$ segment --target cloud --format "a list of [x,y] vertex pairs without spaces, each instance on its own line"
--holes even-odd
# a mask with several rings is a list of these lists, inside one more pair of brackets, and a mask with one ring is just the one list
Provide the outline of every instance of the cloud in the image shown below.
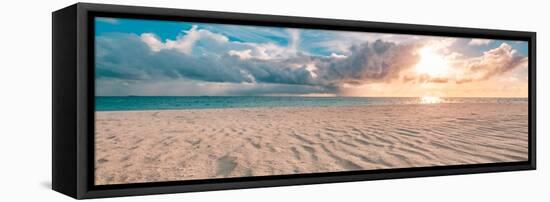
[[224,24],[212,24],[204,23],[199,25],[200,27],[209,31],[223,35],[229,38],[233,41],[245,42],[258,43],[265,43],[269,42],[274,43],[286,41],[288,40],[288,30],[281,28],[268,27],[258,26],[247,26]]
[[366,42],[359,45],[355,45],[350,48],[350,55],[345,58],[337,60],[330,58],[319,58],[316,66],[320,69],[316,72],[322,80],[320,82],[324,85],[358,84],[388,81],[397,78],[402,70],[408,69],[418,62],[418,57],[415,53],[416,45],[400,45],[390,42],[386,42],[378,40],[371,43]]
[[490,78],[510,71],[513,69],[520,67],[527,67],[528,58],[519,54],[516,50],[506,43],[502,43],[499,47],[492,49],[488,51],[484,52],[482,56],[466,60],[463,65],[465,69],[466,78],[462,78],[456,81],[459,83],[462,83],[472,81],[486,80]]
[[[97,37],[96,50],[96,77],[104,79],[115,79],[129,81],[138,81],[146,83],[152,81],[187,80],[218,83],[253,84],[300,85],[307,89],[314,88],[316,93],[324,93],[337,92],[339,86],[345,83],[354,84],[392,79],[397,77],[399,70],[410,66],[415,63],[417,57],[411,54],[413,46],[401,46],[394,43],[379,41],[371,43],[367,42],[351,47],[349,55],[314,56],[298,51],[299,41],[299,33],[293,30],[289,30],[290,43],[286,46],[281,46],[271,43],[264,44],[235,42],[229,41],[221,35],[193,27],[175,40],[168,39],[164,42],[160,41],[154,34],[145,33],[140,35],[116,33],[106,34]],[[216,54],[195,54],[205,50],[216,50]],[[217,46],[224,46],[221,51]],[[278,93],[285,93],[281,89]]]
[[398,77],[400,71],[412,66],[417,62],[418,58],[412,50],[417,47],[411,45],[403,46],[379,40],[372,43],[367,42],[352,47],[348,56],[333,54],[330,56],[311,56],[300,52],[293,56],[278,59],[264,60],[254,58],[249,56],[251,51],[245,51],[237,53],[231,53],[228,55],[236,55],[241,61],[234,64],[246,72],[250,73],[258,82],[275,83],[297,84],[321,86],[333,88],[346,84],[359,84],[373,82],[387,81]]
[[444,76],[430,76],[429,74],[413,75],[404,75],[401,80],[404,82],[410,82],[415,81],[421,83],[445,83],[453,81],[458,84],[487,80],[504,74],[518,68],[527,68],[528,58],[519,54],[516,50],[506,43],[502,43],[499,47],[483,52],[481,56],[466,58],[455,55],[458,53],[452,52],[446,56],[452,63],[452,73]]
[[468,44],[468,45],[479,46],[483,45],[487,45],[492,42],[492,40],[486,39],[471,39]]
[[343,59],[348,57],[345,55],[333,53],[331,53],[330,58],[337,59]]
[[[229,55],[238,57],[243,60],[251,59],[253,57],[251,53],[252,53],[252,49],[247,49],[245,50],[240,51],[234,50],[230,50],[228,53]],[[260,58],[259,56],[258,58]]]
[[133,80],[158,80],[181,79],[183,78],[216,82],[238,82],[247,81],[246,75],[242,74],[239,69],[233,66],[225,66],[219,58],[212,58],[209,56],[184,54],[179,49],[162,49],[156,52],[138,36],[134,34],[107,34],[96,38],[96,77]]
[[[163,49],[167,49],[166,45],[162,42],[160,40],[155,34],[149,33],[145,33],[141,34],[141,40],[147,44],[151,49],[152,51],[157,52]],[[185,51],[183,52],[187,52],[189,51]],[[190,52],[190,47],[189,50]]]
[[[287,43],[234,41],[222,34],[194,26],[173,39],[167,39],[163,41],[153,33],[144,33],[139,35],[128,33],[104,33],[96,37],[96,75],[99,91],[105,94],[134,94],[139,95],[157,92],[172,95],[228,95],[232,92],[236,95],[269,94],[339,94],[345,86],[360,86],[365,84],[388,83],[398,80],[404,82],[439,83],[464,83],[483,80],[499,75],[526,64],[527,58],[519,55],[512,47],[505,43],[494,49],[486,51],[479,57],[465,58],[449,49],[457,40],[443,38],[431,37],[424,39],[415,38],[408,41],[397,42],[378,39],[357,41],[346,48],[346,52],[329,52],[325,55],[312,54],[301,48],[303,38],[301,29],[283,29]],[[426,45],[436,47],[449,57],[461,74],[448,76],[413,75],[410,70],[420,61],[416,51]],[[393,36],[389,38],[405,40],[402,35]]]
[[287,29],[288,37],[289,38],[287,47],[281,46],[271,42],[263,43],[239,42],[233,42],[233,46],[237,48],[242,47],[247,48],[243,50],[229,50],[228,53],[229,55],[236,56],[244,60],[250,59],[267,60],[281,60],[290,58],[295,56],[299,52],[300,36],[300,32],[296,29]]
[[366,42],[374,42],[380,40],[385,42],[389,42],[397,44],[405,45],[432,43],[437,42],[437,44],[445,44],[448,42],[452,43],[457,39],[446,37],[425,36],[415,35],[399,34],[377,33],[359,32],[355,32],[329,31],[324,32],[330,33],[334,36],[332,38],[314,42],[314,47],[318,47],[342,54],[347,54],[352,46]]
[[168,50],[173,49],[186,54],[190,54],[192,50],[193,45],[198,41],[202,39],[209,39],[215,42],[220,43],[225,43],[229,41],[228,38],[222,35],[213,33],[207,30],[203,29],[198,30],[195,24],[190,30],[184,31],[184,35],[178,36],[176,40],[172,40],[168,39],[164,42],[160,41],[153,33],[145,33],[141,34],[141,38],[153,51],[157,52],[164,49]]
[[292,53],[296,53],[298,51],[298,47],[300,42],[300,34],[298,29],[287,29],[288,32],[290,36],[290,42],[288,46],[288,48]]
[[[289,49],[288,47],[284,47],[270,42],[268,43],[259,43],[261,44],[253,43],[242,43],[236,42],[232,45],[236,50],[228,50],[228,54],[239,57],[242,59],[246,59],[269,60],[277,60],[286,59],[296,54],[296,50]],[[244,47],[244,50],[237,50]]]
[[119,23],[119,20],[115,18],[103,17],[96,17],[96,20],[100,22],[109,23],[107,24],[112,24],[114,25]]

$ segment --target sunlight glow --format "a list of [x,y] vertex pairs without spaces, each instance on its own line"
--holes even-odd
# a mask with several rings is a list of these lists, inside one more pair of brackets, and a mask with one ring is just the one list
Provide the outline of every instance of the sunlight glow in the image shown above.
[[415,71],[419,74],[425,74],[431,76],[443,76],[447,74],[448,72],[448,63],[444,57],[436,52],[436,51],[429,47],[425,47],[421,49],[420,49],[418,53],[420,56],[420,60],[417,65],[416,64]]
[[443,102],[441,101],[443,100],[439,97],[435,96],[423,96],[418,99],[420,99],[420,103],[423,104],[435,104]]

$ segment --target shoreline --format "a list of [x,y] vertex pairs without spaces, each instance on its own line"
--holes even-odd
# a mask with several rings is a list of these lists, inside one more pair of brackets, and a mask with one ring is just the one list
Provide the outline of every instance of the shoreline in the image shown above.
[[404,104],[385,103],[381,104],[374,104],[352,105],[342,105],[320,106],[283,106],[249,107],[238,107],[216,108],[192,108],[170,109],[151,109],[129,110],[110,110],[96,111],[93,113],[117,112],[146,112],[165,111],[169,112],[170,111],[187,111],[198,110],[196,111],[203,110],[214,110],[235,109],[237,110],[242,109],[244,110],[249,109],[289,109],[312,108],[321,108],[354,107],[387,106],[399,106],[403,105],[408,106],[424,106],[428,105],[432,106],[453,105],[464,105],[477,104],[484,105],[482,104],[493,105],[527,105],[527,103],[434,103],[424,104],[418,103]]

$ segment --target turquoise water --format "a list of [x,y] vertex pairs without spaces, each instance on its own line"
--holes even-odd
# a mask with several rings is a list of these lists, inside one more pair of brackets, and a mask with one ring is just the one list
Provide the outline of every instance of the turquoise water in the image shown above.
[[[95,97],[96,111],[121,111],[146,110],[194,109],[227,108],[273,107],[303,107],[326,106],[374,105],[422,104],[427,100],[420,98],[407,98],[353,97],[308,97],[252,96],[183,96],[179,97],[163,96],[118,96],[114,97],[100,96]],[[439,98],[434,102],[439,103],[527,103],[527,98]],[[428,101],[433,102],[430,98]]]

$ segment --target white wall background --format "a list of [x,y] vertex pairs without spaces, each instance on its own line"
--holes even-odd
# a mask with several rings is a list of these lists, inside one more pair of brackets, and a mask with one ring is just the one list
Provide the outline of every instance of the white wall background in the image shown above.
[[[550,75],[548,71],[550,48],[550,27],[548,23],[550,16],[546,2],[538,0],[492,1],[468,0],[440,1],[436,0],[426,1],[389,0],[357,1],[347,0],[327,1],[269,0],[265,1],[223,0],[155,1],[147,0],[135,1],[125,0],[121,1],[93,1],[89,2],[224,11],[376,21],[471,27],[535,31],[538,33],[538,135],[538,170],[532,171],[391,180],[285,187],[146,196],[105,199],[109,201],[281,201],[488,201],[528,201],[532,199],[539,201],[549,200],[550,174],[550,147],[548,141],[550,110],[548,106],[550,99],[544,88],[550,86],[550,79],[543,78]],[[67,201],[71,199],[50,190],[51,180],[51,12],[74,3],[68,0],[44,1],[7,1],[0,2],[0,96],[0,201]]]

